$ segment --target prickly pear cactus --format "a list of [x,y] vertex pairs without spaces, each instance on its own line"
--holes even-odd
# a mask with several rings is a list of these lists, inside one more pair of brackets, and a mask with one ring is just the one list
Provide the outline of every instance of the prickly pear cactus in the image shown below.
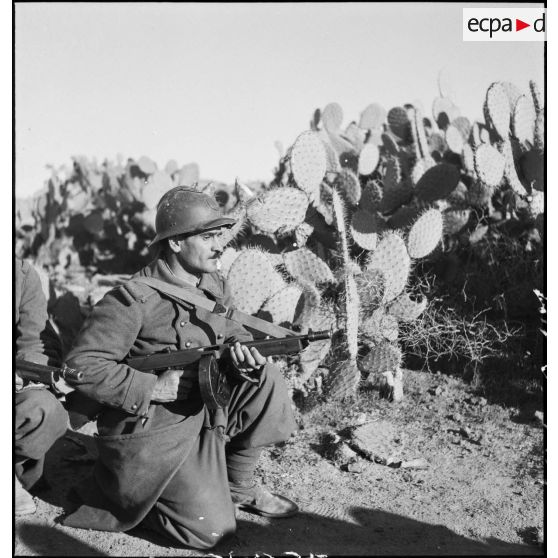
[[475,149],[474,160],[476,174],[483,183],[493,188],[498,187],[503,177],[506,162],[504,158],[496,148],[486,144],[482,144]]
[[360,367],[363,372],[368,374],[369,379],[372,379],[371,376],[376,376],[383,373],[395,370],[401,366],[402,355],[401,351],[397,345],[388,341],[384,340],[372,347],[370,352],[360,361]]
[[357,175],[348,169],[343,169],[339,172],[334,184],[344,196],[348,203],[352,205],[357,205],[360,199],[362,191]]
[[286,231],[292,231],[304,221],[309,201],[307,195],[303,191],[296,188],[283,187],[268,190],[248,205],[247,210],[248,221],[259,230],[264,232],[273,234],[279,230]]
[[403,290],[407,282],[411,265],[411,261],[404,241],[399,235],[394,232],[387,232],[382,237],[375,251],[370,255],[366,268],[368,270],[377,270],[382,273],[385,281],[384,301],[389,302],[398,296]]
[[301,287],[293,283],[291,283],[284,288],[270,296],[264,303],[258,314],[258,316],[278,324],[286,323],[291,325],[295,320],[295,316],[303,291]]
[[315,200],[319,197],[320,189],[320,184],[327,170],[327,155],[323,143],[317,133],[312,131],[307,131],[299,135],[293,146],[291,156],[291,167],[293,175],[298,187],[305,192],[311,201]]
[[336,132],[340,129],[343,119],[343,111],[341,106],[337,102],[332,102],[325,106],[322,112],[321,118],[324,128],[329,132]]
[[300,249],[282,254],[285,267],[288,272],[293,278],[312,282],[317,284],[333,282],[334,278],[330,268],[325,261],[306,248],[300,248]]
[[383,225],[377,214],[373,214],[363,210],[356,210],[352,217],[350,228],[352,238],[360,247],[366,250],[374,250],[376,247],[379,233],[383,230]]
[[358,171],[360,175],[370,175],[376,168],[378,164],[380,159],[380,155],[378,147],[375,145],[370,143],[365,145],[364,146],[359,154],[358,165]]
[[408,293],[402,293],[388,306],[387,313],[392,316],[403,322],[410,322],[416,320],[423,312],[427,306],[427,300],[424,296],[418,301],[412,300]]
[[359,127],[363,129],[371,130],[376,129],[381,127],[385,121],[387,116],[386,110],[379,104],[374,103],[367,106],[361,114],[359,122]]
[[248,249],[241,252],[231,265],[228,275],[228,279],[231,289],[232,296],[236,307],[243,311],[251,314],[257,312],[266,300],[274,294],[287,286],[283,278],[276,270],[264,252],[257,249]]
[[410,230],[407,245],[409,256],[414,259],[423,258],[432,252],[442,239],[443,227],[443,220],[442,213],[436,209],[429,209],[419,217]]
[[440,163],[426,171],[417,184],[415,188],[416,195],[419,199],[427,202],[431,202],[440,199],[446,198],[455,188],[459,182],[460,176],[459,171],[454,165],[446,163]]
[[509,135],[510,123],[510,105],[506,91],[503,85],[499,82],[495,82],[488,88],[485,103],[487,120],[502,139],[507,140]]

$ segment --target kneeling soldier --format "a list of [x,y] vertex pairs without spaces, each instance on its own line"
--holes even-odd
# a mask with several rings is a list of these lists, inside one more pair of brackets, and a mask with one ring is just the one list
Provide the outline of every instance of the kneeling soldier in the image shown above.
[[[16,515],[35,513],[36,507],[32,497],[27,491],[36,484],[43,474],[45,455],[54,442],[66,432],[68,420],[67,414],[62,405],[44,384],[26,383],[18,376],[16,370],[15,381],[15,507]],[[47,301],[42,289],[39,275],[27,261],[16,259],[14,263],[15,269],[15,337],[16,359],[22,359],[38,364],[58,366],[60,357],[60,343],[54,330],[48,322]]]
[[[187,300],[191,294],[227,306],[232,302],[229,287],[217,269],[223,228],[233,226],[234,220],[223,216],[215,199],[181,185],[167,192],[158,203],[155,241],[159,246],[159,255],[128,282],[106,294],[86,322],[66,362],[83,373],[83,379],[74,386],[78,392],[103,404],[97,419],[99,456],[89,490],[80,491],[83,504],[63,521],[66,526],[122,532],[140,526],[157,532],[180,544],[196,548],[211,548],[225,536],[236,531],[235,507],[273,518],[288,517],[299,511],[295,503],[282,496],[269,492],[255,482],[254,472],[262,447],[288,439],[295,428],[288,391],[279,370],[257,351],[240,344],[253,338],[243,326],[195,306]],[[211,345],[235,340],[230,356],[231,370],[237,376],[227,407],[210,410],[203,403],[198,382],[189,370],[167,370],[157,375],[138,371],[122,362],[127,358],[165,351]],[[242,381],[243,376],[258,374],[257,383]]]

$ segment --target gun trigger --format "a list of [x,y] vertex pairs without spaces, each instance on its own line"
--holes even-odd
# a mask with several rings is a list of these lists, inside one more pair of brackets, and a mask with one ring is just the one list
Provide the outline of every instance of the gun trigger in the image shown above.
[[214,307],[211,313],[222,314],[226,313],[227,309],[226,307],[216,302]]

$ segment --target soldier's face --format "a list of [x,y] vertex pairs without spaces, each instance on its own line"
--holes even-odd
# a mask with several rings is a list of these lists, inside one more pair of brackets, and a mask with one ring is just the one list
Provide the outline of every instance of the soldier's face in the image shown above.
[[184,269],[190,273],[196,274],[203,273],[209,273],[217,271],[218,260],[222,252],[223,248],[222,234],[224,229],[216,229],[214,230],[206,231],[196,235],[186,237],[178,241],[179,250],[174,250],[178,260]]

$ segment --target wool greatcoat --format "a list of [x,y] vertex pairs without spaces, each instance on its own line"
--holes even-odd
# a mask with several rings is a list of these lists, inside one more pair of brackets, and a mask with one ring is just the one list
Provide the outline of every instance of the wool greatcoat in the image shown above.
[[97,420],[98,434],[96,438],[99,456],[94,468],[94,479],[88,482],[89,490],[80,490],[84,503],[64,520],[65,526],[112,531],[127,531],[143,522],[178,543],[199,548],[212,548],[222,537],[235,531],[236,524],[227,476],[226,461],[230,448],[257,448],[288,439],[295,427],[290,401],[284,381],[276,366],[269,364],[264,367],[260,385],[240,381],[233,388],[229,406],[210,412],[202,403],[199,386],[196,382],[187,399],[168,403],[150,402],[157,375],[136,370],[122,362],[127,358],[158,352],[203,346],[235,339],[241,341],[252,340],[251,334],[241,326],[163,293],[141,282],[141,277],[153,277],[228,306],[232,303],[230,290],[224,278],[219,273],[203,274],[197,288],[179,279],[171,272],[164,258],[158,258],[134,276],[130,281],[106,294],[85,323],[67,359],[68,365],[84,372],[84,379],[74,387],[84,395],[103,404],[102,411]]

